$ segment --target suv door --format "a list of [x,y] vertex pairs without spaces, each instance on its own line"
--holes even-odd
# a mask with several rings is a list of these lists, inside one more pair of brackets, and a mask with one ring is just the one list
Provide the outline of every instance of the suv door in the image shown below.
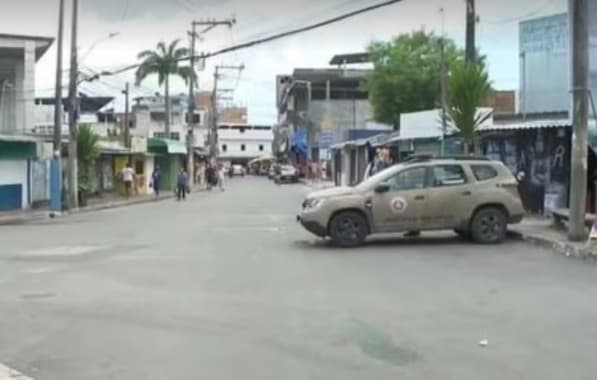
[[449,229],[461,227],[463,222],[468,216],[468,205],[472,200],[472,184],[461,164],[442,164],[440,165],[434,165],[430,167],[430,175],[426,213],[422,221],[422,229]]
[[375,232],[395,232],[417,230],[420,228],[420,221],[426,209],[426,204],[427,168],[424,166],[404,169],[385,180],[381,183],[388,186],[388,191],[381,193],[373,193],[367,201],[367,206],[371,209],[373,223]]

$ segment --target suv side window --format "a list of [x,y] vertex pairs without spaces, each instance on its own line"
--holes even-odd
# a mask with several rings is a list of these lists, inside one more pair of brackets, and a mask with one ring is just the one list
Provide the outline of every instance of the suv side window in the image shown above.
[[467,183],[467,178],[461,165],[443,165],[439,166],[434,166],[432,169],[432,187],[441,187],[456,186],[463,185]]
[[478,181],[485,181],[494,178],[498,176],[498,173],[496,169],[489,165],[471,165],[471,168],[473,173],[475,177]]
[[398,173],[392,177],[388,178],[385,182],[390,185],[391,191],[401,191],[410,190],[421,189],[425,188],[426,184],[426,175],[427,171],[426,167],[419,167],[415,168],[404,170]]

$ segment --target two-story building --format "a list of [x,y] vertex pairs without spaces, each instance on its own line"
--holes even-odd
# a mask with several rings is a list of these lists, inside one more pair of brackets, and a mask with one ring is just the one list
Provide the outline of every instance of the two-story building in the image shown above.
[[35,201],[47,199],[47,195],[49,191],[49,181],[46,163],[37,159],[46,156],[51,156],[51,149],[38,138],[27,135],[34,127],[35,87],[35,64],[45,53],[52,43],[54,39],[46,37],[0,34],[0,211],[23,209],[31,206]]
[[272,144],[274,136],[272,126],[227,123],[221,123],[218,127],[218,138],[219,158],[224,161],[229,161],[233,163],[246,164],[251,160],[258,157],[267,156],[271,156],[272,152]]

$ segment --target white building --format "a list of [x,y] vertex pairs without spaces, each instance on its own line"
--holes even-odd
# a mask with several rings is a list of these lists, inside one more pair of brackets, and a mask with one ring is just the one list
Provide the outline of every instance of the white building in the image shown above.
[[[188,97],[184,95],[176,95],[170,97],[170,136],[166,136],[165,131],[166,110],[165,109],[165,98],[161,96],[139,97],[135,99],[136,103],[132,108],[132,116],[133,124],[131,127],[131,135],[135,136],[153,138],[168,138],[179,141],[185,141],[185,137],[187,133],[187,123]],[[208,112],[205,110],[196,110],[194,114],[195,134],[195,146],[200,147],[205,147],[205,137],[208,124]]]
[[218,128],[218,139],[219,157],[223,160],[241,163],[246,163],[252,159],[262,156],[270,156],[272,153],[272,143],[274,138],[272,126],[240,124],[220,124]]

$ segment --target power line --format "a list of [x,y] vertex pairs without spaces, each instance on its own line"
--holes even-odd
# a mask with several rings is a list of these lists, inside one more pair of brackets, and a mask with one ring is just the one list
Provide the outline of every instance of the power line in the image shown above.
[[[303,27],[298,28],[285,32],[280,33],[267,37],[217,50],[213,52],[194,56],[193,59],[204,59],[213,57],[262,44],[316,29],[365,13],[391,5],[401,2],[403,0],[390,0],[353,11],[316,23]],[[119,74],[139,67],[141,63],[138,63],[129,65],[110,73],[110,75]],[[191,56],[179,58],[178,61],[183,61],[190,60]]]

